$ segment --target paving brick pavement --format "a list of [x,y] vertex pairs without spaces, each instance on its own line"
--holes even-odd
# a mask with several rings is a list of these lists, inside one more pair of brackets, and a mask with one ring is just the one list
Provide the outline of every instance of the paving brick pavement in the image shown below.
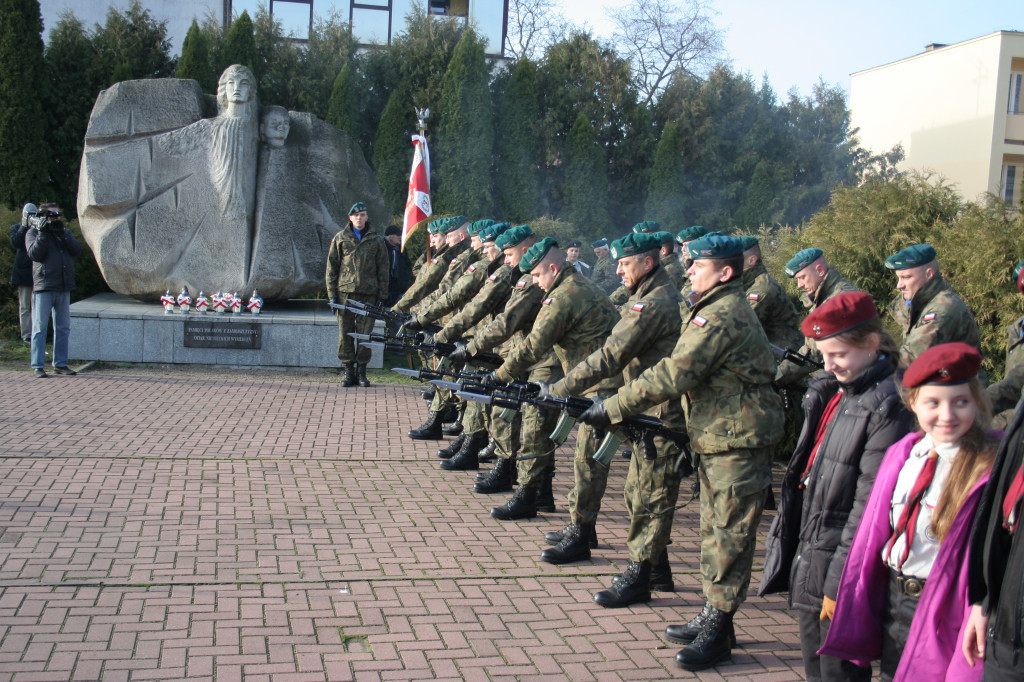
[[0,680],[134,680],[165,679],[272,680],[529,679],[624,680],[675,678],[778,681],[803,679],[795,619],[782,598],[749,598],[736,620],[739,645],[731,664],[693,676],[674,667],[675,650],[658,636],[666,625],[692,616],[700,607],[696,501],[679,511],[670,556],[679,590],[627,609],[605,610],[590,601],[626,565],[626,514],[621,495],[627,462],[615,459],[598,531],[602,545],[589,562],[557,567],[538,561],[543,532],[565,526],[565,497],[571,487],[571,448],[561,448],[555,490],[558,512],[515,524],[495,521],[486,512],[505,498],[471,494],[472,472],[439,471],[435,442],[412,442],[403,434],[423,421],[425,407],[414,385],[376,385],[369,389],[343,389],[333,375],[121,368],[37,381],[25,370],[0,369]]

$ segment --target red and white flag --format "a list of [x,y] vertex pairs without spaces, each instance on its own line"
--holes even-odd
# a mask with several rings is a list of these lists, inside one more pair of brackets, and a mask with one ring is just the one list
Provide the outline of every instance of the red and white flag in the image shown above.
[[410,178],[408,195],[405,209],[401,245],[403,251],[409,237],[421,223],[431,216],[432,212],[430,198],[429,181],[430,173],[428,145],[426,137],[422,135],[414,135],[412,139],[415,149]]

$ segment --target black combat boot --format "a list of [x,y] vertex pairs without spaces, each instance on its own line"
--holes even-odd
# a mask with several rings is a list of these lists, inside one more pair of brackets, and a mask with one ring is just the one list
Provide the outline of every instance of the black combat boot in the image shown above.
[[593,598],[594,603],[606,608],[616,608],[625,607],[635,603],[643,603],[651,600],[650,580],[651,574],[651,564],[647,560],[638,562],[630,561],[625,571],[614,579],[610,589],[596,593]]
[[451,404],[441,410],[441,423],[447,424],[455,422],[459,419],[460,413],[456,405],[455,404]]
[[[668,558],[667,547],[659,556],[657,564],[652,563],[650,577],[650,588],[652,591],[665,592],[674,592],[675,590]],[[621,576],[615,576],[612,581],[614,586],[622,577]]]
[[346,363],[344,377],[342,381],[342,386],[347,387],[354,387],[357,383],[356,372],[355,367],[355,363],[349,362],[351,363]]
[[706,669],[730,658],[735,639],[732,614],[710,606],[709,612],[705,619],[704,627],[694,640],[676,654],[676,661],[679,666],[688,671],[697,671]]
[[[570,525],[558,531],[552,531],[545,534],[545,541],[551,545],[557,545],[561,543],[566,533],[572,526],[572,523]],[[591,527],[591,534],[588,540],[591,549],[596,549],[598,546],[598,542],[596,536],[596,525]]]
[[444,435],[449,436],[455,436],[460,435],[463,431],[463,427],[461,421],[457,421],[451,424],[447,424],[442,427],[442,431]]
[[421,389],[421,396],[424,400],[428,402],[432,401],[436,393],[436,388],[432,387]]
[[490,437],[485,448],[480,451],[478,458],[481,463],[484,463],[498,459],[496,452],[497,443],[493,437]]
[[517,473],[515,456],[508,459],[498,458],[492,469],[487,472],[484,477],[475,483],[474,492],[481,494],[489,494],[513,491],[513,481]]
[[440,463],[440,467],[445,470],[453,471],[460,470],[475,470],[479,468],[479,462],[477,458],[477,454],[482,447],[486,444],[487,437],[486,432],[482,431],[470,435],[465,438],[462,445],[457,453],[451,458]]
[[358,364],[356,369],[358,382],[362,387],[370,387],[371,385],[366,375],[366,364]]
[[536,506],[537,488],[533,486],[524,486],[520,485],[511,499],[505,505],[490,509],[491,516],[500,520],[516,520],[536,517],[537,511]]
[[417,429],[408,431],[408,436],[413,439],[420,440],[441,440],[443,437],[442,431],[441,414],[439,411],[431,411],[426,422],[422,426]]
[[[701,612],[687,623],[680,625],[671,625],[665,628],[665,636],[669,641],[680,644],[691,644],[703,630],[706,622],[712,611],[717,610],[708,602],[706,602]],[[736,645],[735,632],[732,630],[730,640],[731,647]]]
[[589,538],[594,532],[594,524],[570,524],[564,532],[562,540],[558,545],[544,550],[540,558],[547,563],[558,564],[563,564],[590,559],[591,553]]
[[466,438],[466,434],[460,434],[451,444],[444,448],[437,451],[437,456],[442,459],[449,459],[455,455],[462,446]]
[[552,482],[553,477],[545,473],[542,480],[539,488],[537,506],[539,512],[552,513],[556,511],[553,497]]

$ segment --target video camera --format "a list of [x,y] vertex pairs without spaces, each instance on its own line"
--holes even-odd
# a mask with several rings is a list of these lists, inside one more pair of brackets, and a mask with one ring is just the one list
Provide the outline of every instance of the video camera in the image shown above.
[[45,231],[51,228],[51,221],[55,221],[59,220],[61,216],[61,211],[54,209],[45,209],[39,211],[32,219],[32,227],[35,227],[39,231]]

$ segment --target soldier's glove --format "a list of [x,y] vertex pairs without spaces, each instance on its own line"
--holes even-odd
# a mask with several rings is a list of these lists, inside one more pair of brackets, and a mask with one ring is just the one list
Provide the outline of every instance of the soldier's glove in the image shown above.
[[603,429],[611,425],[611,419],[602,400],[596,400],[590,407],[581,414],[579,420],[587,424],[595,429]]
[[551,397],[551,388],[552,384],[548,382],[537,380],[539,381],[533,382],[537,385],[538,389],[537,397],[542,399],[546,399]]
[[414,333],[421,331],[423,328],[416,317],[413,317],[404,323],[405,332]]
[[503,386],[507,383],[498,378],[497,371],[492,371],[483,376],[482,381],[486,386],[495,387]]
[[455,343],[456,348],[447,356],[449,361],[454,364],[463,364],[469,359],[469,353],[466,344],[459,342]]
[[419,344],[424,345],[433,345],[434,343],[433,334],[425,331],[421,331],[416,334],[416,339]]

